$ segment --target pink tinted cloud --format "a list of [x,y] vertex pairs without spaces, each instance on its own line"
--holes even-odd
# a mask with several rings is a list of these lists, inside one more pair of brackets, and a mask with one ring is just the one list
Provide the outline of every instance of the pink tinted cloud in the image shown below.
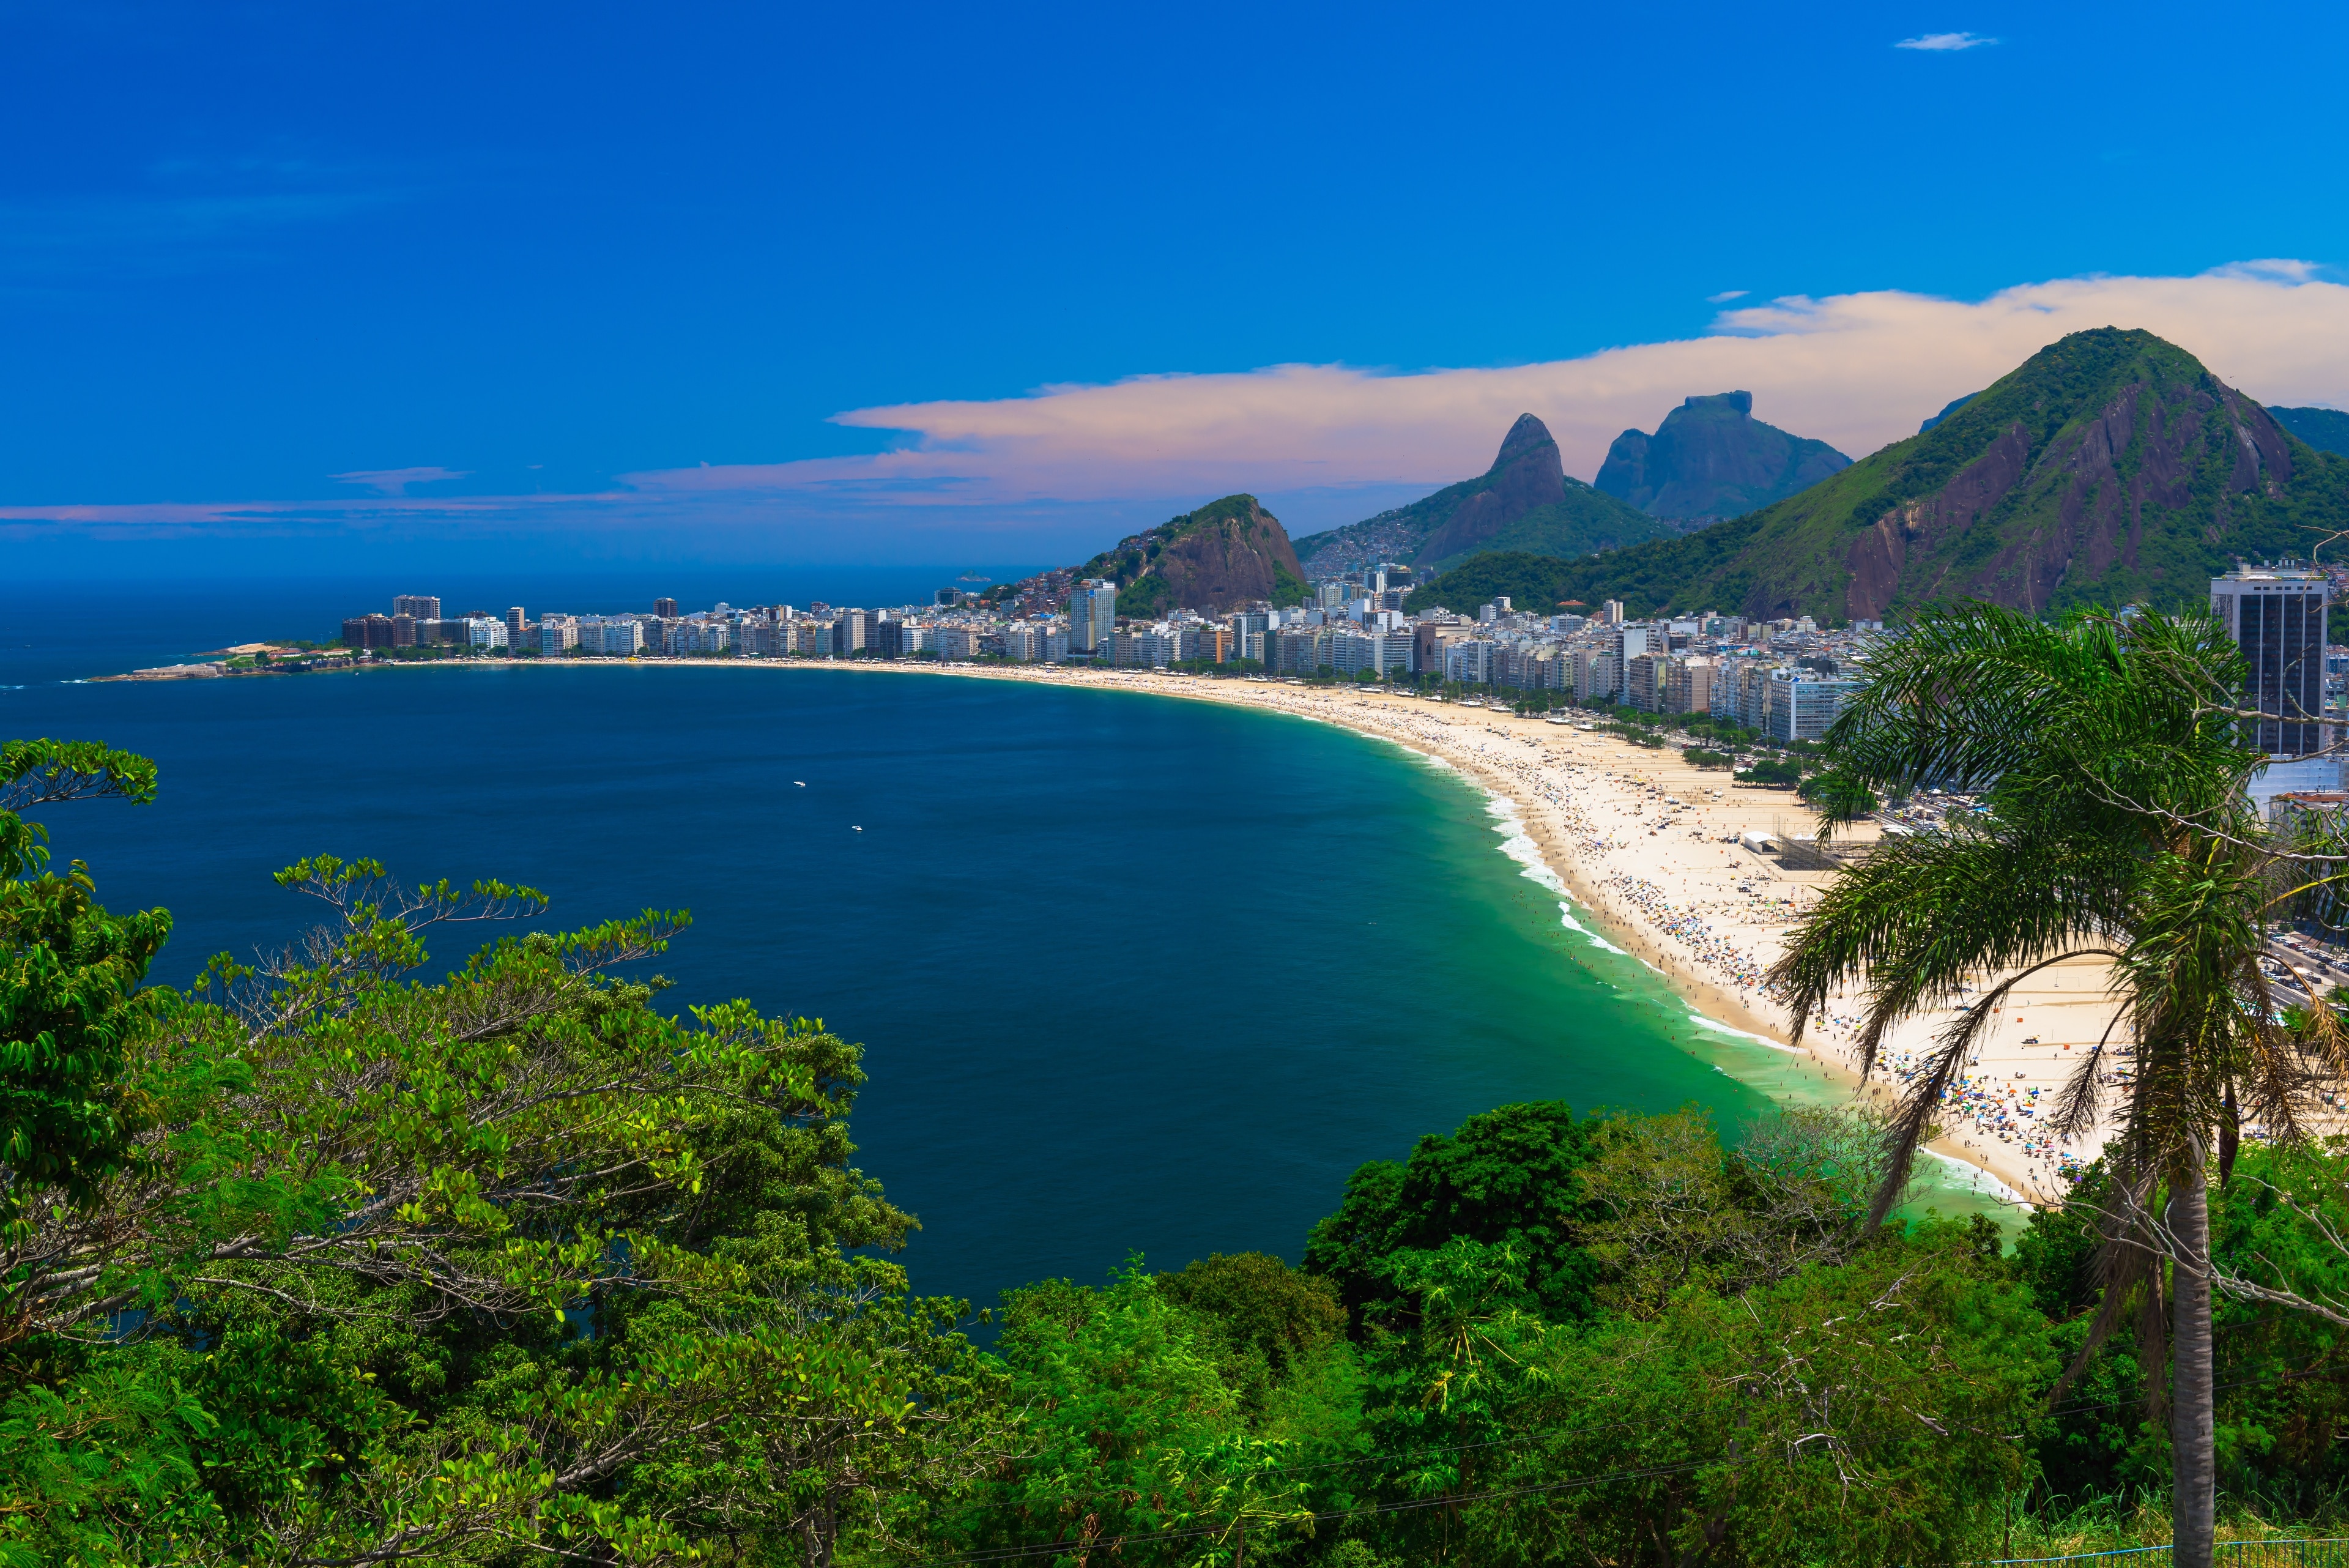
[[1651,428],[1688,394],[1751,389],[1756,416],[1859,457],[1905,435],[1953,398],[1980,389],[2067,332],[2105,326],[2147,328],[2192,351],[2224,379],[2266,402],[2349,402],[2349,288],[2320,279],[2313,264],[2270,259],[2184,277],[2091,276],[2023,285],[1971,303],[1899,291],[1788,298],[1722,312],[1705,337],[1623,347],[1573,359],[1513,367],[1390,373],[1345,366],[1280,365],[1241,373],[1143,376],[1109,385],[1047,387],[1025,397],[869,407],[836,416],[844,425],[907,432],[905,449],[871,456],[658,472],[626,476],[639,491],[816,491],[929,506],[1387,483],[1442,484],[1482,471],[1518,412],[1540,415],[1559,441],[1569,471],[1589,478],[1620,431]]
[[388,493],[297,503],[0,508],[0,519],[126,529],[264,524],[292,528],[391,526],[429,514],[525,526],[605,522],[667,526],[1019,531],[1057,509],[1151,504],[1248,490],[1263,495],[1319,492],[1340,516],[1351,488],[1435,487],[1482,472],[1519,412],[1538,414],[1559,441],[1569,472],[1592,477],[1613,437],[1627,428],[1651,430],[1686,395],[1750,389],[1757,417],[1859,457],[1915,430],[1951,399],[1980,389],[2068,331],[2107,326],[2147,328],[2196,353],[2219,377],[2264,402],[2349,404],[2349,292],[2306,262],[2266,258],[2180,277],[2087,276],[2023,285],[1970,302],[1893,290],[1783,299],[1722,311],[1703,337],[1615,348],[1577,358],[1503,368],[1390,372],[1340,365],[1280,365],[1226,374],[1142,376],[1108,385],[1051,385],[1024,397],[866,407],[836,416],[844,425],[904,433],[899,450],[858,456],[627,473],[614,491],[572,495],[415,497],[406,485],[460,475],[440,469],[368,471],[338,476]]

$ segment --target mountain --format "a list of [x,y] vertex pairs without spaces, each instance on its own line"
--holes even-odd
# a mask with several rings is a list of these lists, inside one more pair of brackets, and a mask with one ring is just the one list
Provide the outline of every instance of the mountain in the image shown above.
[[1732,517],[1790,496],[1850,465],[1850,460],[1824,442],[1799,437],[1754,419],[1750,391],[1688,397],[1652,434],[1627,429],[1613,442],[1594,483],[1597,489],[1657,517],[1688,519]]
[[1407,506],[1299,541],[1299,551],[1318,575],[1384,559],[1437,567],[1485,549],[1520,550],[1557,556],[1579,556],[1669,535],[1671,529],[1565,473],[1557,447],[1541,420],[1526,412],[1511,426],[1491,467],[1484,475],[1452,485]]
[[2349,412],[2320,407],[2291,408],[2271,406],[2268,410],[2287,431],[2313,448],[2331,452],[2349,454]]
[[1074,578],[1109,578],[1118,585],[1117,614],[1154,618],[1177,607],[1213,614],[1264,599],[1278,605],[1302,603],[1309,595],[1294,547],[1281,524],[1249,494],[1225,497],[1143,534],[1131,536],[1072,571]]
[[1515,609],[1542,613],[1563,608],[1587,613],[1592,602],[1576,603],[1572,588],[1586,563],[1524,552],[1487,552],[1469,557],[1416,587],[1408,601],[1414,615],[1436,607],[1473,616],[1481,606],[1506,595]]
[[1975,597],[2038,614],[2091,603],[2177,608],[2204,601],[2208,580],[2236,558],[2303,555],[2331,529],[2349,526],[2349,458],[2313,450],[2252,400],[2221,383],[2189,353],[2145,331],[2106,327],[2074,334],[2042,350],[1930,431],[1891,444],[1798,495],[1698,533],[1578,564],[1558,581],[1557,598],[1619,599],[1640,611],[1713,607],[1759,618],[1805,614],[1840,622]]
[[1922,421],[1920,427],[1920,434],[1930,431],[1979,395],[1975,393],[1962,396],[1951,401],[1939,412]]

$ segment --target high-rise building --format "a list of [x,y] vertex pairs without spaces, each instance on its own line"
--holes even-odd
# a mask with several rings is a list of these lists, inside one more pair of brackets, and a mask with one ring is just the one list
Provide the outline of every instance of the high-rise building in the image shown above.
[[391,618],[378,614],[370,614],[365,617],[346,618],[342,624],[341,640],[345,646],[356,649],[394,647],[394,623]]
[[1115,584],[1105,580],[1092,579],[1082,582],[1069,598],[1071,653],[1098,654],[1111,650],[1115,626]]
[[655,602],[654,612],[655,616],[666,619],[675,619],[678,617],[678,601],[672,597],[657,597]]
[[394,596],[392,612],[394,617],[405,615],[418,620],[436,620],[441,618],[441,602],[439,597],[429,596]]
[[514,648],[523,646],[526,622],[523,607],[514,606],[509,607],[505,615],[505,623],[508,629],[508,645]]
[[1664,674],[1663,711],[1671,713],[1708,713],[1711,710],[1715,667],[1712,659],[1672,659]]
[[1649,712],[1663,711],[1666,671],[1671,661],[1666,654],[1642,653],[1629,658],[1624,664],[1624,701],[1626,705]]
[[2248,668],[2245,697],[2261,716],[2255,723],[2257,748],[2278,760],[2304,756],[2323,750],[2323,723],[2316,722],[2323,711],[2324,655],[2329,584],[2319,571],[2297,566],[2240,566],[2211,582],[2211,607],[2240,649]]
[[1806,670],[1776,669],[1769,670],[1764,690],[1761,730],[1780,742],[1820,739],[1860,684],[1851,680],[1817,678]]

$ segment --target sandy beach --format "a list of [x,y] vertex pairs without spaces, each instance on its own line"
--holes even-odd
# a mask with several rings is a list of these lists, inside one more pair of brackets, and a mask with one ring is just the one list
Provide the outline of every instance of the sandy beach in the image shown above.
[[[1499,710],[1371,691],[1172,675],[1160,671],[1042,666],[691,660],[696,667],[757,670],[853,670],[876,676],[931,674],[1106,689],[1265,709],[1341,726],[1434,757],[1510,805],[1544,864],[1609,939],[1656,971],[1705,1017],[1791,1048],[1791,1013],[1763,989],[1762,977],[1782,950],[1793,924],[1836,872],[1789,869],[1744,843],[1745,834],[1805,836],[1816,830],[1816,817],[1788,791],[1734,785],[1727,773],[1688,766],[1677,753]],[[2036,1131],[2076,1056],[2102,1035],[2112,1015],[2101,961],[2047,969],[2014,990],[1968,1064],[1964,1085],[1945,1109],[1932,1151],[1972,1166],[2033,1205],[2061,1201],[2065,1167],[2093,1161],[2112,1127],[2062,1144]],[[1862,1084],[1855,1045],[1859,1001],[1843,996],[1808,1031],[1800,1048],[1847,1092],[1888,1106],[1952,1012],[1909,1019],[1889,1037],[1868,1083]],[[1839,838],[1858,853],[1878,835],[1871,825]]]

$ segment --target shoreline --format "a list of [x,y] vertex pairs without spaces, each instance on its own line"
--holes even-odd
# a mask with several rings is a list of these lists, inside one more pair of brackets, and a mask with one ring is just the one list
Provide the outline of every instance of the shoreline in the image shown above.
[[[1869,1082],[1835,1046],[1842,1015],[1834,1007],[1795,1045],[1787,1015],[1758,988],[1766,953],[1738,950],[1696,911],[1707,877],[1658,860],[1691,846],[1661,839],[1691,810],[1709,813],[1683,835],[1725,858],[1726,867],[1706,867],[1710,879],[1785,890],[1766,899],[1775,919],[1743,917],[1759,950],[1775,947],[1814,888],[1833,873],[1786,871],[1742,846],[1713,850],[1699,830],[1723,826],[1716,816],[1769,815],[1768,832],[1796,817],[1798,833],[1815,825],[1810,812],[1779,791],[1731,790],[1725,774],[1702,775],[1672,753],[1509,712],[1368,691],[1178,675],[1139,670],[891,661],[654,659],[543,660],[543,668],[693,668],[929,675],[1134,692],[1277,712],[1392,743],[1452,771],[1500,808],[1495,815],[1534,851],[1526,876],[1538,867],[1575,914],[1597,923],[1584,933],[1650,971],[1702,1026],[1744,1037],[1806,1062],[1840,1098],[1889,1107],[1903,1047],[1920,1047],[1956,1015],[1949,1012],[1909,1021],[1889,1035]],[[1985,1198],[2026,1209],[2062,1201],[2051,1156],[2025,1156],[1991,1123],[1953,1115],[1922,1152],[1974,1173],[1966,1182]],[[388,665],[388,669],[539,668],[543,661],[433,661]],[[2081,1165],[2094,1158],[2106,1135],[2103,1127],[2067,1149]],[[2003,1049],[1981,1082],[2002,1082],[2017,1056]],[[1638,848],[1614,836],[1627,827],[1659,841]],[[1716,971],[1733,957],[1746,983],[1733,985]],[[1653,826],[1641,796],[1665,804]],[[1659,887],[1650,876],[1676,873],[1679,886]],[[1695,806],[1668,791],[1713,798]]]

